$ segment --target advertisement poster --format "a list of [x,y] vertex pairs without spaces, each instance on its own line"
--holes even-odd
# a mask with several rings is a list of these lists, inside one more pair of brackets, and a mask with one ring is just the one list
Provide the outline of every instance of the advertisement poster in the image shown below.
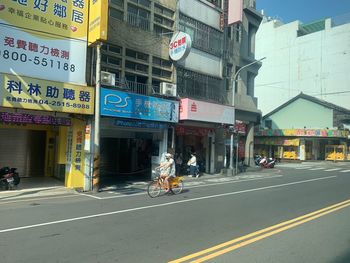
[[85,85],[85,71],[87,38],[88,8],[88,4],[87,0],[67,0],[63,1],[45,0],[30,0],[26,1],[5,1],[0,4],[0,72],[65,82]]

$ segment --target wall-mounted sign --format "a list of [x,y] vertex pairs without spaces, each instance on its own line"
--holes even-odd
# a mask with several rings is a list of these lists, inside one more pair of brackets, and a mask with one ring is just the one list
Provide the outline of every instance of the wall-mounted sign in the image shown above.
[[177,125],[175,128],[176,134],[181,136],[182,135],[192,135],[204,137],[204,136],[208,136],[208,134],[213,133],[213,130],[208,128],[199,127],[191,126],[187,126]]
[[71,120],[70,118],[58,117],[46,115],[37,115],[21,113],[13,113],[1,112],[0,115],[0,123],[32,124],[49,125],[66,126],[70,126],[71,124]]
[[254,143],[258,145],[272,145],[289,146],[299,146],[300,142],[300,139],[295,139],[277,138],[256,138],[258,137],[254,138]]
[[86,83],[85,78],[86,50],[88,14],[88,4],[87,0],[67,0],[63,1],[47,0],[33,0],[29,1],[25,0],[12,1],[8,0],[1,3],[0,8],[0,72],[31,77],[41,78],[84,85]]
[[178,117],[179,103],[176,101],[167,100],[153,97],[140,95],[132,93],[128,93],[115,90],[105,89],[107,88],[101,88],[101,115],[115,117],[134,119],[151,120],[153,121],[170,122],[174,123],[178,122]]
[[173,37],[171,39],[169,46],[169,54],[170,58],[174,61],[177,61],[185,59],[188,55],[190,51],[192,44],[191,36],[186,33],[178,31],[174,33]]
[[306,137],[334,137],[347,138],[349,134],[349,131],[341,130],[318,129],[269,129],[267,130],[263,130],[257,131],[255,132],[255,136],[287,136]]
[[23,77],[6,74],[0,74],[0,107],[17,108],[38,110],[85,114],[94,114],[94,89],[91,87],[81,86],[70,84]]
[[166,129],[169,127],[168,124],[164,123],[147,121],[128,120],[123,120],[116,119],[113,123],[115,126],[124,127],[144,128],[149,129]]
[[88,42],[90,46],[92,44],[99,40],[107,40],[108,17],[108,4],[108,0],[90,0],[89,11],[89,21]]
[[199,101],[186,98],[181,100],[180,107],[180,120],[191,120],[209,122],[213,123],[228,124],[234,124],[234,107]]

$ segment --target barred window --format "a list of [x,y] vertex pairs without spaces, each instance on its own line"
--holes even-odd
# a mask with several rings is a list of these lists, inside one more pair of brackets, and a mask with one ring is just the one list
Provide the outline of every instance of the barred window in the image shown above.
[[222,32],[211,27],[194,19],[184,15],[185,14],[180,14],[180,18],[179,29],[187,33],[191,36],[193,48],[194,47],[204,51],[217,56],[222,56],[222,50],[223,34]]
[[223,84],[221,79],[206,75],[184,69],[185,68],[177,68],[177,80],[178,92],[180,96],[186,97],[190,97],[205,100],[213,101],[223,103],[225,96],[225,92],[223,88]]

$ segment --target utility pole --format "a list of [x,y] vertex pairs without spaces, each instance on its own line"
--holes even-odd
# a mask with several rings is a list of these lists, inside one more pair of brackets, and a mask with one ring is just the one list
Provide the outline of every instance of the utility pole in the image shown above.
[[98,192],[100,183],[100,105],[101,73],[101,47],[102,43],[98,42],[96,46],[96,72],[95,76],[96,76],[95,104],[94,127],[93,151],[93,168],[92,189],[94,192]]

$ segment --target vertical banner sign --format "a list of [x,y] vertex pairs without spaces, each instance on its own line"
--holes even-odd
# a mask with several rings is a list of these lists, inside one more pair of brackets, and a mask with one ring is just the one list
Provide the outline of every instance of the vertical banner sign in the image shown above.
[[60,1],[50,0],[23,0],[11,1],[9,0],[0,2],[0,72],[32,77],[42,78],[56,81],[73,83],[85,85],[86,44],[87,38],[88,10],[88,0],[64,0]]
[[108,0],[90,0],[89,11],[89,19],[88,40],[88,44],[90,45],[95,43],[96,41],[101,40],[107,40],[108,15]]

